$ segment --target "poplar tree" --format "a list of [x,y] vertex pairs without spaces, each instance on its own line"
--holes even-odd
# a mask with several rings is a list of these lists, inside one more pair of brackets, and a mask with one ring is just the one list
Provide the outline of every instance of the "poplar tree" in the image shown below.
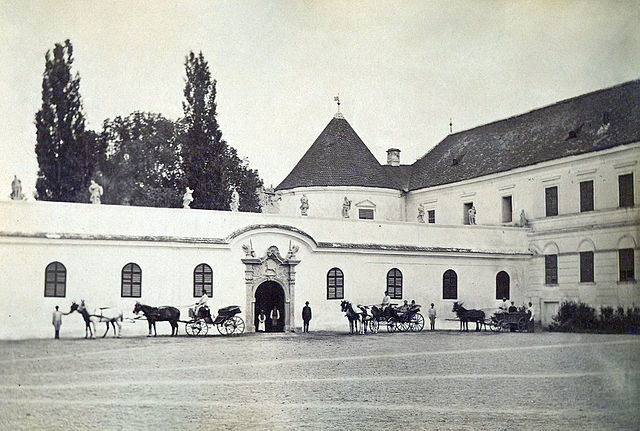
[[94,170],[104,152],[100,147],[95,133],[85,130],[85,120],[79,88],[80,78],[78,73],[72,74],[73,48],[70,41],[66,40],[64,44],[56,43],[53,52],[47,51],[45,58],[45,67],[42,84],[42,105],[35,117],[37,140],[35,149],[39,166],[36,188],[40,200],[75,202],[88,202],[89,194],[87,190]]

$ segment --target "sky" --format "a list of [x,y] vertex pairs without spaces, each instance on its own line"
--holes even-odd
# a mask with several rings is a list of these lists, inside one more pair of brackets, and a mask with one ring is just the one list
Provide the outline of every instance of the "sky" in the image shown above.
[[259,173],[266,185],[277,185],[291,170],[338,110],[333,97],[339,94],[343,115],[382,164],[386,162],[386,149],[400,148],[402,164],[412,163],[448,135],[450,117],[456,132],[519,114],[571,97],[640,78],[640,1],[469,1],[242,1],[62,1],[0,0],[0,200],[9,199],[13,174],[22,180],[24,192],[31,198],[37,173],[34,117],[40,106],[45,52],[69,37],[74,47],[74,70],[81,75],[80,89],[88,127],[99,132],[105,119],[138,111],[158,112],[174,120],[182,115],[185,56],[191,51],[202,51],[217,82],[218,120],[224,137]]

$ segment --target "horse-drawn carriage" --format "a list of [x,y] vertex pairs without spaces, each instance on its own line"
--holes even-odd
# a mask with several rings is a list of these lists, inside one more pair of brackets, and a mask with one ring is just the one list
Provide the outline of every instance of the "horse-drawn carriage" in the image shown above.
[[241,311],[239,306],[229,306],[219,309],[217,317],[214,320],[211,315],[210,310],[207,306],[201,306],[196,313],[193,308],[189,308],[189,315],[191,319],[185,323],[185,331],[189,336],[204,335],[208,334],[208,329],[210,325],[215,325],[219,333],[223,335],[242,334],[245,329],[245,324],[242,318],[238,315]]
[[[417,332],[422,331],[424,324],[424,318],[420,312],[420,305],[414,305],[407,307],[396,307],[393,303],[384,309],[374,305],[368,306],[358,305],[359,312],[354,310],[352,304],[348,301],[342,301],[341,305],[341,309],[349,320],[352,333],[357,332],[364,333],[368,332],[377,333],[381,325],[385,325],[388,332]],[[360,324],[360,330],[357,329]]]
[[519,311],[515,312],[498,312],[494,313],[487,323],[491,331],[497,332],[502,331],[509,331],[513,332],[518,331],[522,332],[527,331],[528,315],[527,311]]

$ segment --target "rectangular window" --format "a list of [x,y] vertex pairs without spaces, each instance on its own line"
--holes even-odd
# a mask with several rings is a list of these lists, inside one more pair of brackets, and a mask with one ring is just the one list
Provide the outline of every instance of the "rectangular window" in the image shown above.
[[580,212],[594,211],[594,203],[593,180],[588,181],[580,182]]
[[635,279],[634,268],[634,250],[631,248],[627,249],[619,249],[619,261],[620,281],[632,281]]
[[512,196],[503,196],[502,199],[502,222],[504,223],[508,223],[512,222]]
[[435,224],[435,210],[429,210],[427,211],[428,217],[428,223]]
[[470,220],[469,213],[470,210],[473,206],[473,202],[468,202],[470,203],[464,203],[463,208],[463,224],[468,225],[470,224]]
[[374,219],[374,210],[372,209],[361,209],[363,208],[359,209],[359,219],[363,219],[372,220]]
[[586,252],[580,252],[580,283],[590,282],[594,282],[594,254],[591,250]]
[[634,193],[633,174],[631,173],[629,174],[621,175],[618,177],[619,183],[619,207],[634,207]]
[[558,190],[557,185],[552,187],[545,188],[545,197],[546,217],[558,215]]
[[554,285],[558,284],[558,276],[557,271],[558,273],[557,262],[557,255],[545,255],[545,284],[550,285]]

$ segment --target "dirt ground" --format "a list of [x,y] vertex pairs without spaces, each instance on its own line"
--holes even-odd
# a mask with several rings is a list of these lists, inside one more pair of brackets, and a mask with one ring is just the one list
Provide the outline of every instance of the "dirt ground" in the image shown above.
[[540,333],[535,334],[441,331],[423,333],[361,335],[321,332],[306,334],[249,334],[233,337],[144,337],[94,340],[74,339],[0,342],[0,428],[4,430],[31,429],[132,429],[230,429],[363,430],[376,429],[483,430],[638,429],[640,397],[640,337],[631,336]]

